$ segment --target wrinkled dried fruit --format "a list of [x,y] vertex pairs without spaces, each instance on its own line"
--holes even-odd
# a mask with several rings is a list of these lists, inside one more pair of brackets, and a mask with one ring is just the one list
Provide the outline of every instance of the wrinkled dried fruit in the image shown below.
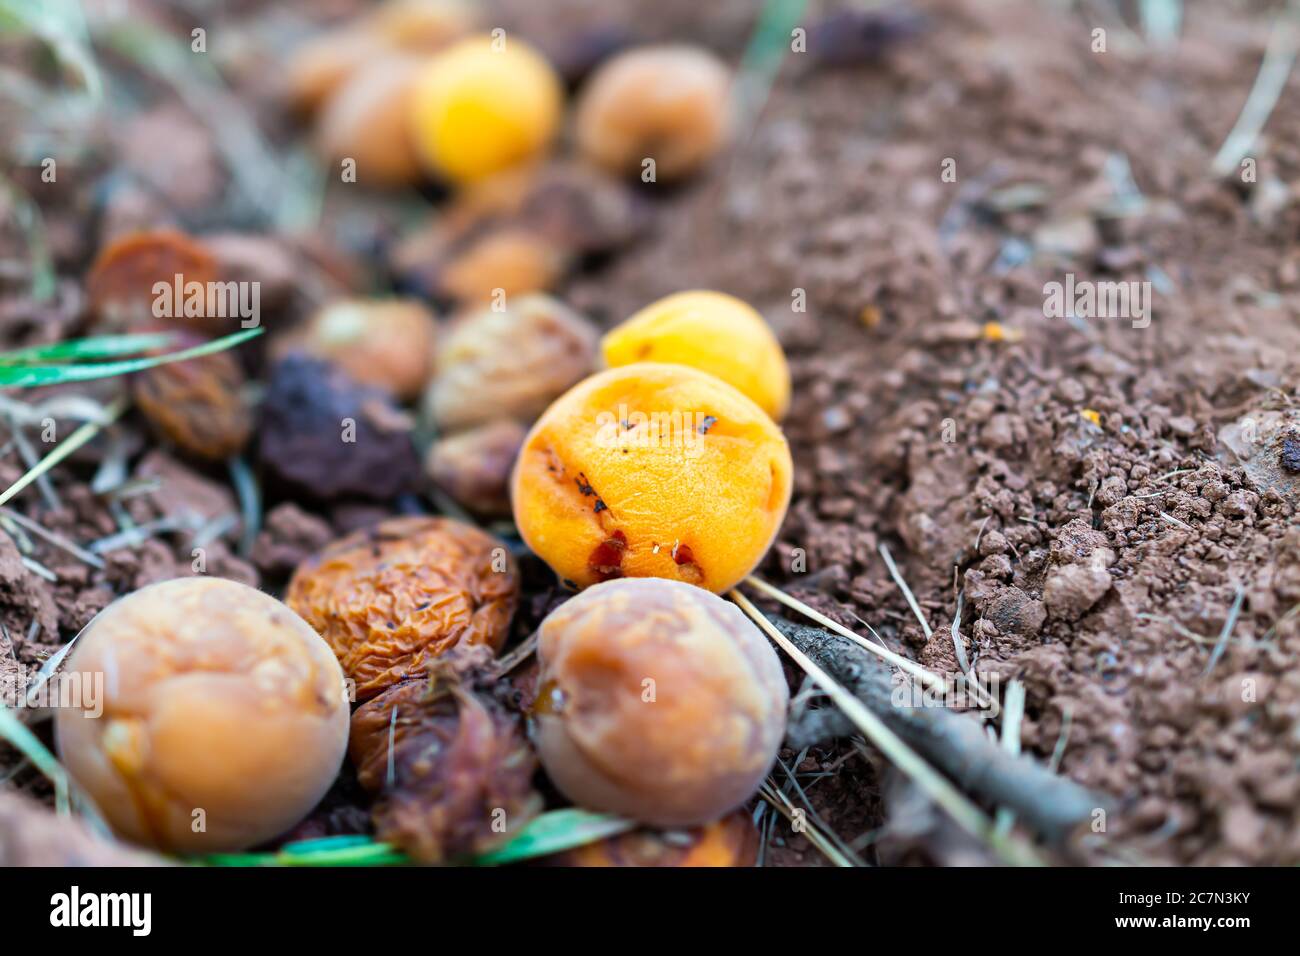
[[662,830],[643,828],[584,845],[546,859],[546,865],[586,867],[659,867],[682,868],[705,867],[751,867],[756,864],[760,837],[749,813],[743,810],[732,813],[720,820],[687,830]]
[[547,291],[554,288],[568,267],[568,257],[562,250],[539,234],[521,227],[505,227],[489,232],[471,243],[443,264],[432,291],[435,295],[468,304],[484,303],[496,297]]
[[715,375],[748,396],[776,420],[782,419],[788,407],[791,387],[790,374],[782,348],[762,316],[744,301],[726,294],[707,291],[678,292],[650,304],[605,335],[601,343],[605,362],[612,368],[639,362],[662,362],[687,365]]
[[458,183],[469,183],[537,158],[549,147],[559,127],[564,94],[557,75],[543,57],[519,39],[511,36],[499,49],[497,41],[486,36],[462,40],[430,60],[419,79],[412,99],[411,122],[417,151],[430,172]]
[[[219,279],[218,261],[204,245],[180,232],[169,230],[130,233],[114,240],[101,250],[90,270],[87,285],[91,306],[101,320],[116,326],[134,325],[156,320],[154,305],[158,295],[154,290],[155,283],[163,282],[172,290],[178,274],[183,284],[193,282],[204,284]],[[209,331],[230,332],[227,319],[186,318],[178,314],[176,322]]]
[[415,398],[423,391],[432,373],[436,338],[436,322],[432,313],[419,301],[408,299],[378,300],[349,299],[330,304],[316,313],[301,331],[288,337],[284,343],[287,348],[298,348],[315,357],[327,360],[343,369],[355,382],[384,388],[403,401]]
[[394,518],[336,541],[297,569],[286,593],[286,603],[315,627],[338,656],[346,675],[356,683],[357,699],[367,699],[402,679],[421,676],[431,661],[459,645],[483,644],[497,651],[505,641],[518,596],[518,574],[515,562],[502,542],[472,526],[446,518]]
[[504,420],[469,429],[438,441],[430,448],[426,461],[426,472],[433,482],[461,505],[476,514],[486,517],[500,517],[510,515],[509,480],[511,471],[526,434],[526,427],[514,421]]
[[580,588],[614,577],[661,577],[683,581],[720,593],[736,585],[757,565],[771,544],[784,517],[792,490],[792,461],[784,435],[760,407],[720,379],[686,366],[644,363],[608,370],[588,378],[556,401],[535,424],[521,451],[511,482],[514,517],[524,540],[562,579]]
[[381,794],[372,810],[377,838],[392,843],[419,863],[436,864],[474,857],[501,844],[541,810],[541,798],[531,786],[537,761],[523,734],[520,720],[491,698],[457,682],[425,679],[403,682],[361,706],[353,716],[349,751],[363,788]]
[[229,851],[253,846],[281,834],[312,810],[336,778],[347,746],[349,713],[342,673],[328,647],[304,621],[278,601],[250,587],[220,578],[192,577],[157,583],[120,599],[95,618],[79,638],[67,665],[67,675],[79,675],[83,688],[102,687],[102,715],[85,694],[86,707],[57,709],[56,728],[61,760],[119,834],[135,842],[174,852]]
[[540,692],[533,707],[538,751],[547,774],[560,791],[582,807],[619,814],[657,827],[691,826],[712,821],[743,803],[754,793],[773,764],[785,730],[788,691],[779,660],[764,636],[735,606],[699,588],[674,581],[645,579],[610,581],[588,589],[551,612],[539,629]]
[[726,65],[706,50],[688,46],[651,46],[620,53],[599,67],[587,82],[576,105],[575,128],[578,147],[585,158],[612,173],[623,175],[642,172],[645,159],[654,159],[656,180],[673,180],[695,173],[719,152],[727,139],[730,75]]
[[351,158],[355,163],[356,182],[368,186],[390,187],[411,183],[420,179],[420,170],[409,128],[408,120],[414,81],[419,72],[420,62],[414,58],[389,55],[358,69],[324,105],[318,122],[317,141],[321,154],[332,163]]
[[275,364],[261,408],[259,456],[268,476],[304,498],[322,500],[350,497],[384,501],[419,487],[420,461],[412,440],[412,421],[395,406],[387,390],[356,384],[345,372],[327,362],[299,354],[290,354]]
[[426,398],[429,416],[441,431],[450,431],[507,417],[529,424],[558,395],[585,376],[594,365],[597,334],[594,326],[585,318],[553,298],[541,294],[510,298],[504,311],[485,308],[466,315],[455,322],[442,339],[437,356],[435,377]]
[[245,445],[252,431],[251,413],[243,393],[245,378],[236,356],[229,352],[216,352],[202,357],[159,365],[136,374],[131,378],[133,399],[155,430],[186,453],[209,460],[224,460],[238,453]]

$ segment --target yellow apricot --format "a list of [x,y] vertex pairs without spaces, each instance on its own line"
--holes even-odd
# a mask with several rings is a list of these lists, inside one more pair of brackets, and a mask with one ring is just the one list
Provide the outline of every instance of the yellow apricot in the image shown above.
[[771,544],[784,517],[791,493],[792,463],[786,439],[761,407],[716,377],[683,365],[641,363],[603,371],[577,384],[549,407],[526,438],[512,477],[512,504],[516,523],[525,542],[566,582],[579,588],[615,577],[659,577],[686,582],[720,593],[734,586],[756,566]]
[[397,186],[415,182],[420,179],[420,168],[409,133],[408,117],[414,80],[419,73],[419,62],[413,58],[387,54],[375,62],[358,69],[324,104],[318,121],[317,142],[319,151],[331,161],[353,159],[357,181],[365,185]]
[[413,137],[420,157],[430,171],[458,183],[470,183],[538,157],[549,146],[559,127],[564,94],[557,73],[541,55],[513,36],[497,38],[480,37],[463,40],[433,57],[416,81],[411,113]]
[[615,368],[636,362],[660,362],[685,365],[706,371],[738,389],[778,421],[788,409],[791,388],[790,374],[782,348],[762,316],[742,300],[726,294],[709,291],[685,291],[655,301],[606,334],[601,343],[605,364]]

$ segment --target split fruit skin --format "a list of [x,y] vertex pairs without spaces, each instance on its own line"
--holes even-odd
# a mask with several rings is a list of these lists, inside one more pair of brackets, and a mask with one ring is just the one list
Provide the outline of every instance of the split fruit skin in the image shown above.
[[791,377],[783,350],[764,318],[744,301],[723,293],[699,290],[676,293],[649,304],[603,337],[602,350],[605,363],[614,368],[637,362],[663,362],[686,365],[708,372],[732,385],[763,408],[775,420],[780,420],[788,409],[791,391]]
[[550,146],[560,126],[563,104],[563,88],[555,71],[540,54],[515,37],[504,38],[503,47],[487,36],[462,40],[434,57],[417,78],[412,98],[411,123],[417,152],[430,172],[459,184],[467,184],[539,157]]
[[719,378],[686,366],[643,362],[597,373],[561,396],[538,420],[524,442],[512,477],[511,496],[516,523],[525,542],[568,584],[579,589],[616,577],[657,577],[686,582],[720,594],[735,586],[759,563],[777,534],[790,500],[793,468],[787,441],[770,417],[756,404]]
[[405,678],[423,676],[430,662],[460,645],[482,644],[498,652],[506,639],[518,598],[519,576],[515,562],[502,542],[470,525],[449,519],[428,517],[392,518],[336,541],[297,568],[287,589],[286,603],[319,632],[336,655],[346,676],[355,683],[356,699],[366,700]]
[[588,79],[575,109],[575,131],[578,148],[585,159],[615,175],[641,173],[645,159],[655,160],[655,178],[667,181],[684,178],[705,166],[724,146],[728,136],[730,74],[725,64],[707,50],[683,45],[640,47],[614,56]]
[[110,605],[84,629],[67,664],[67,674],[79,674],[84,688],[102,679],[102,715],[87,696],[85,708],[58,708],[55,720],[60,758],[118,834],[134,842],[174,853],[224,852],[248,848],[284,833],[312,810],[335,780],[346,750],[350,718],[341,669],[328,647],[307,623],[274,598],[244,584],[217,578],[193,577],[165,581],[139,590]]
[[772,766],[785,731],[788,690],[779,660],[764,636],[733,604],[692,585],[659,579],[626,579],[598,584],[563,604],[544,620],[539,630],[539,691],[534,713],[538,753],[550,780],[575,804],[661,827],[695,826],[713,821],[750,799]]

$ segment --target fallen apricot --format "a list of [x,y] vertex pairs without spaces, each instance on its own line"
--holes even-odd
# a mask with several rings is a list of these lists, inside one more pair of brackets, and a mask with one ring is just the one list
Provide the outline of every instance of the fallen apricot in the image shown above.
[[583,592],[553,611],[539,626],[539,695],[533,707],[538,753],[548,776],[562,793],[579,805],[663,827],[692,826],[712,821],[748,800],[772,767],[785,732],[788,690],[779,660],[765,637],[734,605],[691,585],[660,579],[607,581]]
[[791,387],[790,374],[782,348],[762,316],[745,302],[727,294],[709,291],[685,291],[655,301],[606,334],[601,343],[606,365],[616,367],[643,361],[688,365],[706,371],[729,383],[758,404],[775,420],[780,420],[788,409]]
[[561,117],[564,91],[554,70],[541,55],[516,37],[480,37],[463,40],[434,56],[418,78],[412,101],[411,122],[417,150],[430,172],[458,183],[468,183],[539,157],[554,139]]
[[337,776],[348,743],[349,715],[342,674],[330,650],[310,626],[280,602],[246,585],[218,578],[192,577],[156,583],[118,600],[93,619],[81,635],[69,659],[65,676],[76,676],[83,688],[102,687],[98,702],[85,695],[79,708],[59,708],[54,722],[63,763],[120,835],[135,842],[174,852],[227,851],[250,847],[283,833],[313,809]]
[[473,29],[478,18],[474,4],[465,0],[388,0],[376,8],[363,22],[365,26],[399,49],[426,52],[437,50],[466,35]]
[[676,180],[698,171],[719,152],[727,139],[730,77],[727,67],[709,51],[690,46],[667,45],[636,48],[620,54],[601,65],[587,81],[574,112],[576,140],[581,154],[595,164],[619,176],[643,171],[645,160],[654,160],[655,179]]
[[498,651],[504,642],[517,600],[519,583],[516,565],[503,543],[470,525],[434,516],[394,518],[338,540],[297,568],[289,584],[285,601],[317,630],[336,654],[347,677],[355,682],[357,699],[364,700],[407,677],[421,676],[429,662],[460,644],[484,644]]
[[[100,319],[117,326],[152,322],[157,318],[155,306],[161,294],[154,287],[164,282],[169,301],[178,275],[183,289],[190,282],[204,284],[218,280],[219,267],[215,256],[201,243],[178,231],[162,229],[129,233],[114,240],[102,249],[91,267],[87,282],[90,303]],[[187,319],[176,315],[177,323],[205,325],[206,319]],[[220,326],[213,331],[231,331]]]
[[687,366],[643,362],[598,373],[567,392],[542,415],[524,443],[511,481],[515,521],[525,542],[565,581],[580,588],[614,577],[659,577],[688,582],[715,592],[727,591],[745,577],[764,556],[784,517],[792,490],[792,461],[784,435],[761,408],[722,380]]
[[251,411],[244,395],[245,377],[237,359],[231,352],[219,352],[184,361],[161,364],[132,376],[132,395],[137,406],[156,431],[189,455],[221,462],[238,453],[247,442],[253,427]]
[[506,226],[489,232],[470,244],[443,265],[435,281],[434,293],[463,303],[476,304],[490,301],[494,297],[548,291],[556,285],[567,268],[569,258],[563,250],[540,234],[520,226]]
[[432,373],[436,338],[436,321],[429,309],[415,299],[366,300],[346,299],[332,303],[315,313],[303,329],[288,336],[278,347],[281,354],[296,347],[315,357],[324,359],[340,368],[355,381],[384,388],[403,401],[415,398],[424,390]]
[[285,81],[285,93],[291,105],[302,113],[314,113],[361,68],[389,54],[389,47],[385,39],[374,32],[349,25],[313,37],[294,50],[290,56]]
[[389,54],[357,70],[324,105],[318,122],[317,137],[319,151],[330,161],[351,160],[355,163],[356,182],[368,186],[390,187],[416,182],[420,177],[420,168],[408,124],[411,96],[421,63],[414,58]]
[[719,868],[751,867],[756,864],[759,844],[758,832],[748,811],[738,810],[717,821],[686,830],[664,830],[641,828],[580,846],[547,858],[544,864],[553,866],[602,867]]
[[529,424],[558,396],[589,373],[594,365],[598,333],[589,320],[550,296],[535,294],[507,298],[505,310],[483,307],[456,320],[442,337],[435,365],[435,377],[426,396],[426,411],[433,424],[442,431],[456,430],[506,417]]
[[425,463],[426,473],[431,480],[463,507],[483,517],[508,517],[510,513],[509,486],[511,469],[526,435],[526,428],[514,420],[501,420],[484,425],[474,427],[439,440],[430,447]]

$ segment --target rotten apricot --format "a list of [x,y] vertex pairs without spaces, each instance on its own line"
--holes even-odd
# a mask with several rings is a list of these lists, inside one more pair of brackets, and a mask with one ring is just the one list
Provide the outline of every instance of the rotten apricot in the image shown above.
[[580,588],[614,577],[661,577],[690,583],[720,593],[736,585],[757,565],[771,544],[784,517],[792,490],[792,462],[787,442],[777,426],[759,406],[722,380],[687,366],[643,362],[601,372],[580,383],[556,401],[535,424],[523,446],[512,477],[512,503],[517,526],[525,542],[565,581]]
[[97,703],[84,694],[82,707],[58,709],[55,720],[58,748],[65,766],[121,837],[170,852],[211,852],[244,849],[284,833],[313,809],[337,776],[348,744],[349,712],[341,669],[327,646],[306,622],[277,600],[241,583],[217,578],[193,577],[163,581],[121,598],[95,617],[81,634],[67,664],[67,675],[76,675],[83,687],[102,687]]
[[496,652],[504,643],[518,598],[519,578],[515,562],[502,542],[468,524],[438,517],[392,518],[334,542],[298,567],[288,586],[285,602],[317,630],[336,654],[347,677],[355,683],[357,699],[365,700],[405,678],[421,676],[432,661],[459,645],[484,644]]
[[469,183],[537,158],[550,146],[559,128],[564,94],[558,75],[544,57],[518,38],[502,36],[466,38],[432,57],[416,82],[410,116],[417,151],[430,172],[456,183]]
[[598,334],[590,321],[551,296],[532,294],[507,298],[504,310],[485,305],[456,319],[443,336],[438,349],[434,379],[425,398],[426,413],[434,425],[442,431],[452,431],[506,417],[529,425],[554,399],[589,373],[594,365]]
[[730,72],[715,55],[698,47],[679,45],[639,47],[612,57],[588,79],[575,108],[575,137],[582,155],[596,165],[619,176],[644,171],[646,160],[653,160],[655,179],[676,180],[698,171],[718,153],[726,142],[728,131]]
[[431,446],[425,460],[426,475],[458,503],[476,514],[488,517],[508,517],[510,513],[509,490],[510,473],[526,434],[526,428],[514,420],[500,420],[480,426],[476,426],[441,439]]
[[586,590],[551,612],[538,629],[539,685],[533,712],[539,756],[551,782],[575,804],[661,827],[694,826],[712,821],[749,800],[771,768],[785,732],[788,690],[778,657],[760,631],[733,605],[704,590],[676,581],[649,578],[608,581]]
[[183,451],[198,458],[220,461],[237,454],[247,442],[253,427],[251,410],[244,395],[245,377],[238,360],[231,352],[219,352],[183,361],[160,364],[132,376],[132,396],[138,408],[156,431]]
[[605,335],[601,346],[606,365],[616,367],[636,362],[663,362],[692,366],[717,376],[753,400],[776,420],[781,420],[788,408],[791,390],[790,372],[782,348],[763,317],[743,300],[720,292],[700,290],[675,293],[651,303]]
[[[182,284],[214,282],[220,277],[217,258],[200,242],[176,230],[159,229],[129,233],[110,242],[102,249],[91,267],[87,287],[91,306],[101,320],[120,327],[154,321],[154,304],[159,295],[154,286],[164,282],[170,290],[179,275]],[[230,331],[218,327],[212,331]]]
[[432,374],[436,339],[436,320],[428,308],[415,299],[344,299],[330,304],[316,312],[303,328],[288,336],[279,347],[281,352],[296,348],[339,367],[358,383],[384,388],[403,401],[414,398],[422,392]]

